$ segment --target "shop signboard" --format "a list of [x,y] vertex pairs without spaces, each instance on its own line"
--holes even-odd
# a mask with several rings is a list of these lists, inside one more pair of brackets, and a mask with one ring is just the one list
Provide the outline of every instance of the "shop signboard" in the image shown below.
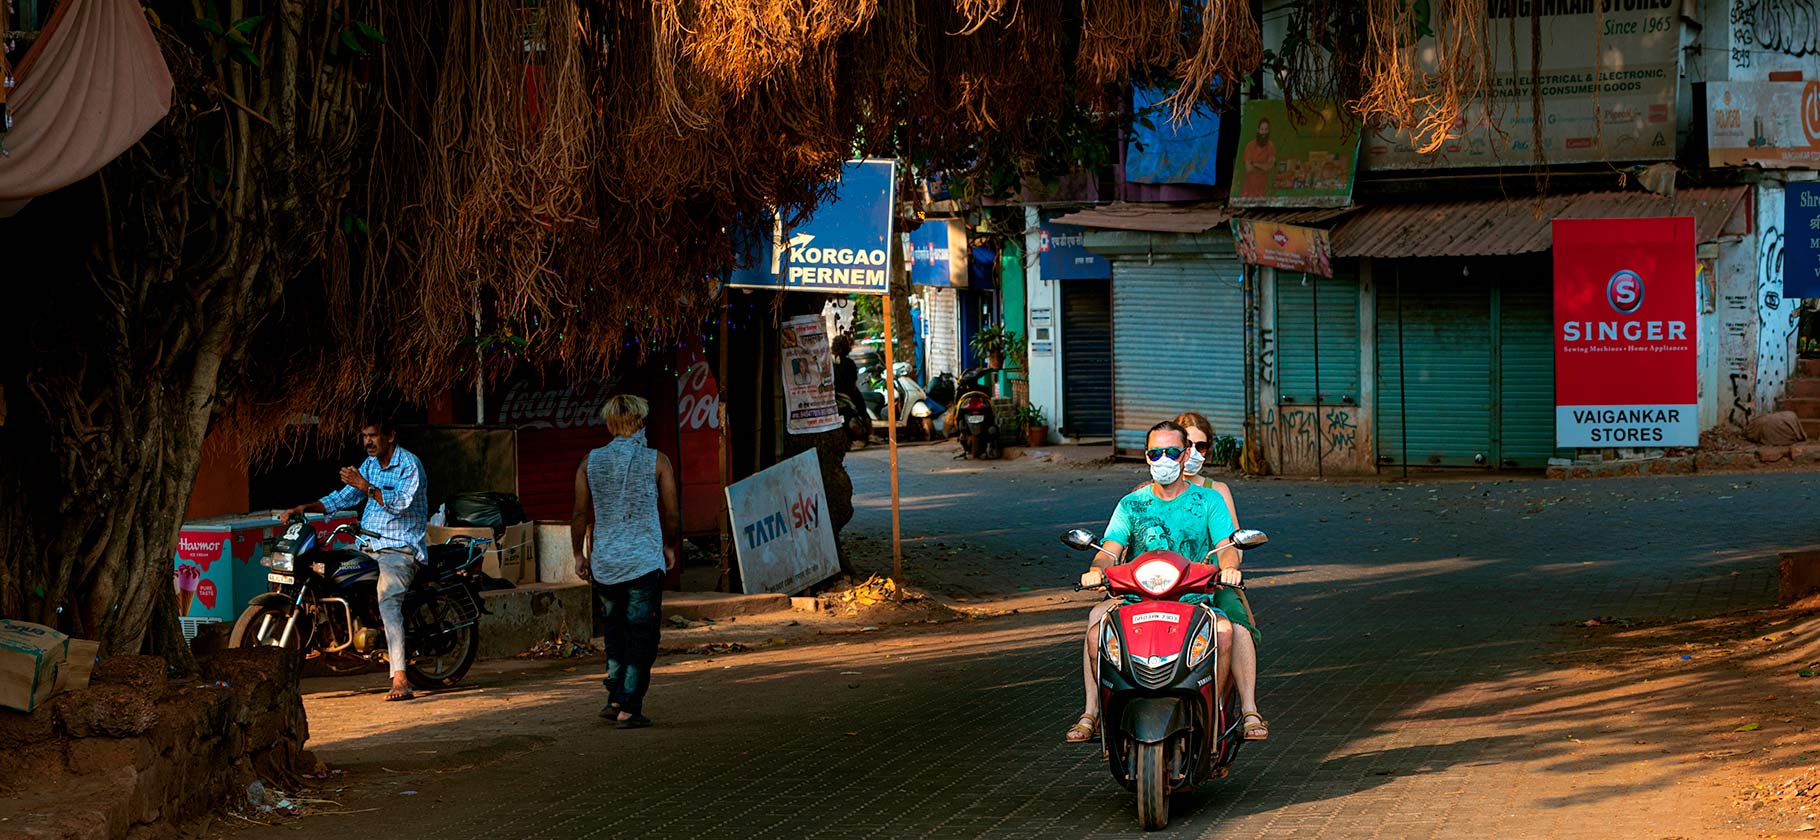
[[[1548,163],[1581,163],[1614,160],[1666,160],[1675,157],[1676,105],[1681,0],[1568,0],[1534,3],[1524,0],[1489,0],[1489,47],[1492,52],[1491,106],[1471,102],[1440,148],[1420,153],[1407,133],[1384,127],[1365,140],[1364,165],[1370,171],[1440,167],[1530,166],[1536,162],[1536,129],[1539,122],[1542,155]],[[1540,28],[1540,68],[1532,68],[1532,7],[1537,6]],[[1418,40],[1415,61],[1437,55],[1433,35]],[[1533,103],[1539,80],[1542,107],[1539,119]]]
[[1784,212],[1784,282],[1782,295],[1786,299],[1805,299],[1820,298],[1820,182],[1788,182],[1786,189]]
[[844,165],[835,193],[818,206],[810,218],[787,231],[778,218],[770,241],[759,243],[752,264],[731,273],[729,286],[747,288],[771,288],[830,293],[886,294],[889,284],[890,238],[894,216],[896,175],[894,160],[853,160]]
[[816,449],[810,449],[729,486],[726,491],[744,593],[797,593],[839,572],[839,561]]
[[961,222],[953,220],[931,219],[905,235],[905,253],[911,281],[914,285],[938,287],[964,287],[968,285],[968,254],[965,229]]
[[1243,104],[1238,149],[1233,166],[1230,204],[1235,207],[1341,207],[1350,205],[1359,147],[1357,128],[1344,122],[1333,103],[1308,102],[1307,111],[1292,117],[1284,101],[1252,100]]
[[1820,168],[1820,80],[1815,81],[1713,82],[1706,85],[1708,161],[1711,166],[1758,166],[1766,168]]
[[1696,254],[1694,221],[1690,216],[1635,219],[1558,219],[1553,222],[1557,446],[1575,448],[1696,446],[1699,442]]
[[1314,274],[1327,277],[1333,276],[1329,232],[1325,229],[1238,218],[1232,220],[1236,248],[1240,261],[1247,264],[1268,266],[1281,270]]
[[720,463],[721,438],[718,383],[710,364],[700,347],[692,345],[680,356],[685,366],[677,381],[677,419],[679,430],[679,481],[684,535],[718,533],[723,509]]
[[822,316],[813,314],[793,317],[785,322],[780,332],[780,362],[786,410],[786,428],[790,434],[812,434],[840,428],[841,421],[834,391],[832,351]]
[[1110,279],[1111,272],[1109,260],[1087,250],[1084,246],[1085,228],[1053,222],[1060,213],[1052,213],[1041,216],[1039,231],[1039,266],[1042,280]]

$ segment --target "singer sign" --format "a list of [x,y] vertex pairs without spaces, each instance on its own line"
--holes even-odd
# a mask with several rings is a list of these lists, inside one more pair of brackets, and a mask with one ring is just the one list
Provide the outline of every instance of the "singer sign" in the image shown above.
[[1699,442],[1694,221],[1691,217],[1634,219],[1563,219],[1552,222],[1555,284],[1557,446],[1580,448],[1694,446]]

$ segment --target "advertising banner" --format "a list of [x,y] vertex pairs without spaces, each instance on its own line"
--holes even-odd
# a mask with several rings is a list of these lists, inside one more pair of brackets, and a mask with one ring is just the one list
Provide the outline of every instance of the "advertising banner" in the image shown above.
[[1146,184],[1195,184],[1213,186],[1219,185],[1219,132],[1221,116],[1205,105],[1197,106],[1186,121],[1177,123],[1164,103],[1173,92],[1167,89],[1133,85],[1133,110],[1137,118],[1132,125],[1126,151],[1124,177],[1127,182]]
[[1232,222],[1237,253],[1242,263],[1268,266],[1282,270],[1308,273],[1328,277],[1333,276],[1329,232],[1324,229],[1236,218]]
[[931,219],[926,221],[915,230],[905,234],[905,250],[912,284],[939,287],[964,287],[968,285],[968,253],[965,229],[960,221]]
[[677,421],[679,429],[679,481],[684,535],[718,533],[724,504],[720,471],[720,454],[721,440],[719,390],[716,378],[702,349],[693,343],[681,356],[683,371],[677,380]]
[[1784,279],[1782,296],[1786,299],[1803,299],[1820,298],[1820,182],[1791,182],[1786,185],[1784,212]]
[[889,160],[854,160],[844,166],[835,195],[820,204],[809,219],[789,231],[783,229],[780,219],[770,241],[758,244],[752,265],[731,273],[729,286],[751,288],[775,288],[834,293],[886,294],[888,288],[890,244],[895,202],[896,164]]
[[1820,81],[1766,82],[1713,82],[1706,85],[1708,159],[1711,166],[1760,166],[1766,168],[1820,168]]
[[1310,103],[1314,113],[1304,115],[1300,122],[1293,122],[1284,101],[1253,100],[1243,103],[1238,151],[1233,165],[1231,203],[1233,207],[1341,207],[1350,205],[1360,142],[1356,129],[1345,125],[1333,103]]
[[1687,217],[1635,219],[1557,219],[1553,223],[1557,446],[1582,448],[1694,446],[1698,444],[1698,386],[1696,250],[1693,218]]
[[[1532,74],[1531,2],[1527,0],[1489,0],[1489,40],[1494,59],[1491,112],[1481,104],[1470,105],[1444,145],[1430,154],[1417,153],[1407,134],[1384,128],[1366,139],[1363,164],[1371,171],[1436,167],[1530,166],[1535,162],[1535,124],[1541,122],[1541,148],[1548,163],[1673,159],[1675,155],[1677,59],[1682,29],[1678,19],[1681,0],[1567,0],[1540,3],[1540,68]],[[1417,43],[1418,56],[1434,54],[1434,38],[1426,36]],[[1538,119],[1532,103],[1538,76],[1543,112]]]
[[1085,228],[1053,222],[1058,213],[1049,213],[1040,217],[1039,238],[1039,263],[1042,280],[1110,279],[1111,272],[1109,260],[1087,250],[1084,246]]
[[832,355],[824,321],[819,315],[800,315],[787,320],[780,331],[781,352],[780,361],[785,400],[787,431],[792,434],[817,433],[839,428],[841,421],[834,392]]
[[816,449],[812,448],[729,486],[726,491],[744,593],[797,593],[839,572],[839,561]]
[[[280,525],[275,515],[267,513],[212,518],[185,522],[180,529],[177,549],[173,561],[173,585],[177,593],[180,624],[187,638],[193,638],[200,623],[234,621],[253,597],[271,590],[262,561],[265,552],[264,539],[276,535]],[[312,514],[305,516],[324,537],[335,526],[358,522],[351,512],[328,517]],[[337,547],[351,545],[353,539],[344,535]]]

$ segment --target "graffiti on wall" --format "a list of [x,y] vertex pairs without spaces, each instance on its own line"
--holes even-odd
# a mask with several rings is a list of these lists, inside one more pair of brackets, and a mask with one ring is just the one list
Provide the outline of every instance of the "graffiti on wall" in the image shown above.
[[1264,385],[1275,385],[1275,362],[1274,331],[1269,328],[1263,328],[1259,330],[1258,354],[1259,376]]
[[1756,56],[1761,52],[1796,58],[1820,55],[1820,0],[1735,0],[1731,15],[1732,39],[1732,63],[1735,68],[1750,69],[1757,63]]
[[1287,472],[1313,472],[1316,463],[1349,465],[1359,460],[1359,430],[1353,408],[1326,406],[1291,406],[1285,405],[1277,416],[1276,428],[1281,439],[1283,468]]
[[1782,231],[1776,227],[1765,227],[1761,233],[1757,266],[1759,279],[1758,310],[1758,352],[1755,400],[1758,406],[1773,407],[1781,396],[1793,366],[1793,347],[1799,324],[1799,301],[1782,297],[1785,241]]

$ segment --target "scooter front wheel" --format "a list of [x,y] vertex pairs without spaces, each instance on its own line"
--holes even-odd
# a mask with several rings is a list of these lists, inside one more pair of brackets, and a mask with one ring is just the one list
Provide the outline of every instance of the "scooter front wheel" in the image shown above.
[[1137,743],[1134,748],[1136,770],[1135,789],[1137,800],[1137,814],[1140,825],[1146,831],[1160,830],[1168,826],[1169,796],[1167,751],[1165,743]]
[[266,604],[262,605],[248,605],[238,618],[230,635],[229,648],[280,646],[302,655],[312,630],[309,614],[298,612],[288,640],[282,634],[294,611],[285,605]]

